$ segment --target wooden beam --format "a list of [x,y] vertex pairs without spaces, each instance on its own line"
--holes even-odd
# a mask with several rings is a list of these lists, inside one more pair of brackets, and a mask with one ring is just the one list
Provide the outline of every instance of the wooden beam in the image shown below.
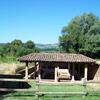
[[80,62],[78,65],[78,70],[80,75]]
[[11,88],[13,89],[9,88],[11,89],[5,88],[0,88],[0,92],[35,92],[32,88],[31,90],[29,89],[30,90],[26,89],[15,89]]
[[68,68],[70,74],[70,63],[68,63]]
[[44,82],[39,83],[35,83],[42,86],[60,86],[58,85],[63,86],[76,86],[74,85],[83,86],[84,85],[82,81],[80,82],[73,82],[75,83],[71,82],[59,82],[53,83],[55,82],[49,83],[51,82],[44,83],[46,82],[42,83]]
[[25,78],[27,81],[28,77],[28,62],[26,62],[25,74]]
[[28,82],[24,79],[15,79],[11,78],[13,79],[4,78],[0,78],[0,81],[7,82],[7,81],[12,82]]
[[86,95],[88,93],[86,92],[36,92],[37,95],[54,95],[58,96],[65,95]]
[[33,73],[33,79],[37,78],[35,77],[36,73],[36,69],[37,71],[36,66],[36,62],[34,62],[35,71]]

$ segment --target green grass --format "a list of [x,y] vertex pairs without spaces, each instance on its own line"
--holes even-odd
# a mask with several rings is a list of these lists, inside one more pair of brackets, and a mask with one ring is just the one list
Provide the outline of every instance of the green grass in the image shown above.
[[[3,93],[0,93],[0,100],[3,100],[1,99],[6,100],[36,100],[35,95],[34,97],[34,92],[36,88],[36,86],[35,82],[31,81],[28,82],[31,86],[32,87],[27,90],[33,90],[30,92],[26,91],[28,92],[19,92],[5,93],[1,92]],[[89,86],[87,89],[90,94],[83,98],[82,94],[81,96],[61,96],[57,97],[56,95],[56,97],[52,96],[41,96],[40,95],[39,100],[100,100],[100,93],[96,94],[97,93],[93,92],[93,88],[92,90]],[[41,85],[39,89],[41,90],[39,91],[46,91],[50,92],[49,91],[56,92],[60,92],[60,91],[64,92],[67,91],[65,92],[71,91],[69,92],[74,91],[75,93],[75,91],[77,92],[82,91],[83,87],[81,86],[76,85],[74,86],[53,86]]]
[[3,56],[5,57],[0,57],[0,63],[11,63],[14,62],[12,63],[16,62],[14,63],[18,62],[16,61],[16,57],[10,56]]
[[73,91],[73,92],[77,91],[78,92],[83,90],[83,87],[81,86],[75,85],[77,86],[72,85],[74,86],[60,86],[62,85],[58,86],[51,86],[41,85],[39,89],[41,90],[39,91],[50,92],[48,91],[55,92],[69,92]]
[[[57,97],[43,96],[38,98],[38,100],[100,100],[100,94],[96,95],[98,94],[93,94],[95,95],[89,95],[85,97],[79,96],[69,96],[61,97]],[[18,95],[18,93],[15,95],[11,95],[0,97],[1,98],[0,100],[3,100],[1,99],[5,100],[37,100],[33,94],[32,96],[32,93],[27,95],[23,94],[23,95],[19,93]]]

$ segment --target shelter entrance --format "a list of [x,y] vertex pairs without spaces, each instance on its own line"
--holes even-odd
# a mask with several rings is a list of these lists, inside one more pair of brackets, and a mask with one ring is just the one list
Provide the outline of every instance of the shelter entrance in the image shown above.
[[40,64],[41,68],[40,71],[41,69],[41,79],[54,79],[55,75],[55,68],[53,63],[42,63]]
[[83,77],[84,79],[84,67],[82,66],[83,67],[77,66],[75,66],[74,71],[74,76],[75,80],[82,80]]
[[[61,78],[62,76],[62,80],[64,76],[64,79],[69,80],[73,80],[73,79],[77,81],[78,79],[78,81],[83,79],[81,78],[84,78],[85,74],[84,76],[85,70],[85,66],[81,66],[84,64],[74,63],[55,63],[51,62],[53,63],[49,62],[41,62],[40,65],[40,69],[41,79],[51,79],[55,80],[56,77],[58,79],[56,79],[58,82],[59,74]],[[60,75],[61,72],[63,76]]]

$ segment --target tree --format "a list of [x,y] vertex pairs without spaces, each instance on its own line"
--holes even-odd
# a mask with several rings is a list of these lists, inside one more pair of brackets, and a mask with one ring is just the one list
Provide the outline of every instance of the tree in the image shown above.
[[33,52],[37,52],[37,48],[36,50],[35,46],[34,42],[33,42],[30,40],[25,43],[24,43],[20,40],[14,39],[16,40],[11,41],[11,43],[7,43],[2,47],[4,48],[0,48],[0,55],[2,56],[3,55],[8,56],[12,56],[17,57],[25,55]]
[[59,38],[59,43],[61,50],[63,50],[65,52],[69,52],[82,53],[89,56],[94,57],[94,56],[98,56],[98,53],[100,53],[100,48],[99,50],[100,44],[100,19],[93,14],[91,13],[86,13],[81,16],[78,16],[72,19],[72,20],[67,26],[63,27],[62,31],[62,35]]
[[6,56],[7,55],[9,55],[11,54],[11,47],[10,43],[6,43],[3,48],[4,53],[3,51],[2,53]]
[[30,40],[28,41],[24,44],[25,48],[34,49],[35,47],[35,45],[33,41]]
[[3,45],[2,47],[0,44],[0,57],[3,57],[4,55]]
[[21,50],[19,49],[24,46],[23,45],[23,44],[21,40],[18,40],[17,39],[13,40],[10,44],[10,53],[12,56],[16,56],[16,53]]

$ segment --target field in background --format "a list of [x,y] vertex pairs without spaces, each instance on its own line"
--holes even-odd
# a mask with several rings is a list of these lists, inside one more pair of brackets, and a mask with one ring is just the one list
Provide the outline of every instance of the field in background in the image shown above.
[[[25,63],[22,63],[18,61],[17,60],[15,57],[11,57],[7,56],[5,57],[0,57],[0,74],[14,74],[18,71],[24,69],[26,67]],[[34,64],[33,63],[29,63],[29,68],[33,66]]]
[[20,63],[16,62],[18,63],[1,63],[0,66],[0,74],[15,74],[16,72],[17,71],[22,69],[25,68],[25,63]]
[[0,63],[17,63],[17,61],[16,57],[12,56],[7,56],[1,57],[0,55]]
[[0,57],[0,74],[15,74],[17,70],[19,70],[25,68],[25,64],[23,63],[18,62],[15,57],[11,57],[8,56],[4,57]]
[[100,59],[96,59],[97,63],[100,64]]

